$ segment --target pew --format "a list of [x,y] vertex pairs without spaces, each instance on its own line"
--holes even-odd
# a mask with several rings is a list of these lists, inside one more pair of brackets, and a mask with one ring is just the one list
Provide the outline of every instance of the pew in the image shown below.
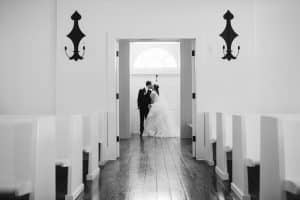
[[226,154],[226,158],[227,170],[229,177],[229,182],[233,181],[232,180],[232,150],[233,144],[232,125],[232,114],[226,113],[225,112],[222,116],[223,129],[224,139],[224,150]]
[[243,115],[234,115],[232,119],[233,127],[232,125],[233,135],[233,179],[231,185],[231,187],[235,195],[240,199],[258,199],[259,195],[259,184],[260,165],[259,167],[260,159],[260,115],[256,114],[245,114]]
[[[82,124],[83,124],[82,116],[78,115],[66,116],[60,115],[56,117],[56,168],[59,170],[56,172],[61,172],[66,174],[56,174],[56,178],[66,178],[62,179],[56,180],[57,184],[61,184],[61,188],[57,188],[57,199],[64,198],[62,199],[72,200],[77,198],[83,191],[84,187],[82,181],[82,159],[83,141],[82,134],[83,128]],[[66,187],[66,191],[64,190]]]
[[48,116],[21,116],[14,115],[10,116],[0,116],[0,146],[1,157],[0,178],[1,176],[0,187],[0,195],[1,199],[39,199],[52,200],[55,196],[55,188],[54,177],[55,171],[54,167],[55,151],[54,141],[55,131],[55,121],[54,117]]
[[206,160],[210,166],[212,166],[216,164],[216,122],[216,113],[210,112],[205,112],[204,115],[204,141]]
[[98,114],[98,121],[99,125],[98,130],[99,128],[98,134],[99,132],[98,139],[98,144],[99,158],[98,165],[103,167],[107,160],[106,153],[107,149],[106,147],[108,144],[108,133],[107,135],[108,127],[107,115],[109,115],[105,112],[101,112],[99,113]]
[[299,151],[300,127],[300,119],[298,115],[292,116],[261,116],[261,168],[260,199],[271,199],[275,200],[288,199],[299,199],[300,189],[300,175],[299,171],[300,165]]
[[218,113],[216,115],[216,123],[217,143],[216,145],[217,149],[216,170],[217,175],[223,180],[231,180],[231,167],[232,163],[231,159],[232,141],[232,118],[231,120],[232,114]]
[[100,124],[99,119],[98,120],[99,116],[98,114],[89,114],[91,115],[87,115],[83,116],[83,169],[83,177],[84,183],[86,180],[90,181],[94,180],[99,174],[98,159],[99,158],[98,154],[99,150],[98,148],[99,143],[98,139],[100,128],[99,129]]
[[246,180],[248,184],[248,193],[252,200],[253,199],[259,199],[260,174],[260,142],[261,138],[260,127],[260,115],[258,114],[248,114],[245,118],[245,126],[244,129],[246,130],[241,133],[245,133],[246,137],[246,150],[245,161],[247,169],[247,176]]

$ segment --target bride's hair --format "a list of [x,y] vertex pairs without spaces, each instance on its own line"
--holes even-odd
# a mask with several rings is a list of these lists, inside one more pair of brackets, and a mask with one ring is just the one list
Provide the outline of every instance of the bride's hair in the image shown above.
[[158,84],[154,84],[153,88],[154,92],[155,90],[158,95],[159,95],[159,85]]

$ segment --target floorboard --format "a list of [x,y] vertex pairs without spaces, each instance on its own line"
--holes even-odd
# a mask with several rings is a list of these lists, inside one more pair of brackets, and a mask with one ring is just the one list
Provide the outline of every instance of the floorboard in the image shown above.
[[93,200],[97,199],[106,200],[232,200],[231,196],[228,191],[219,186],[214,170],[205,163],[200,161],[196,161],[192,156],[192,140],[173,138],[159,138],[134,136],[130,139],[120,141],[120,158],[116,161],[109,161],[101,170],[100,178],[92,183],[88,183],[85,189],[85,193],[82,198],[84,200]]

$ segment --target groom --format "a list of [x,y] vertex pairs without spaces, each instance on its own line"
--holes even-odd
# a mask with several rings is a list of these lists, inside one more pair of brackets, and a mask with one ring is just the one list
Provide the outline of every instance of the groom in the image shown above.
[[151,81],[146,81],[146,87],[139,90],[138,97],[138,108],[140,112],[140,136],[144,135],[143,134],[144,128],[144,120],[146,119],[149,112],[149,106],[151,103],[151,99],[150,95],[152,90],[152,85]]

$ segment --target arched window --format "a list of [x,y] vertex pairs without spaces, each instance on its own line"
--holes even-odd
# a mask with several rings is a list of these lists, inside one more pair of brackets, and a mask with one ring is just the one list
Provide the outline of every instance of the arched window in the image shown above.
[[180,51],[178,42],[135,42],[131,44],[131,67],[132,73],[156,74],[159,73],[179,73],[179,51]]
[[172,56],[169,52],[162,48],[156,48],[158,47],[154,48],[151,48],[144,51],[135,59],[133,68],[137,69],[156,68],[177,68],[178,63],[177,62],[173,55]]

